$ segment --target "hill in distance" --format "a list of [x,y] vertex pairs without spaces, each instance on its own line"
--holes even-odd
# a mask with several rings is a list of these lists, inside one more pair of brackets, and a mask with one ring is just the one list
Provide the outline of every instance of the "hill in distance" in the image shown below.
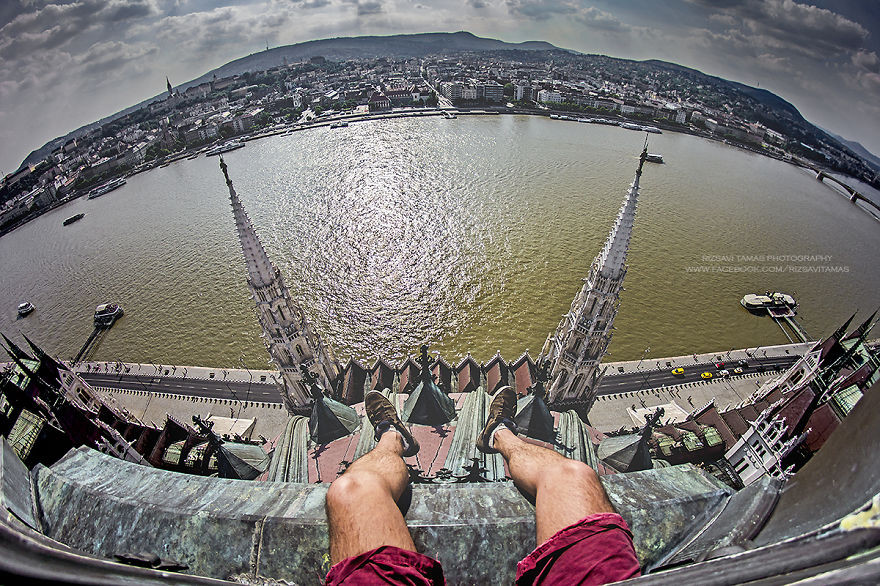
[[[814,133],[819,130],[804,119],[794,105],[769,91],[722,79],[673,63],[658,60],[636,61],[596,55],[584,55],[575,51],[560,48],[543,41],[528,41],[520,43],[509,43],[497,39],[478,37],[468,32],[461,31],[453,33],[440,32],[383,36],[342,37],[317,40],[272,48],[234,60],[208,72],[198,78],[176,85],[175,89],[181,90],[210,80],[214,77],[223,78],[247,72],[264,70],[283,65],[285,61],[292,63],[320,55],[331,60],[370,59],[382,57],[399,58],[416,58],[432,55],[452,54],[464,52],[517,51],[552,52],[573,58],[611,60],[625,67],[654,67],[681,72],[686,77],[692,80],[708,81],[721,93],[733,92],[750,97],[761,106],[761,118],[795,130],[794,136]],[[164,97],[162,93],[56,139],[29,154],[22,166],[40,161],[56,148],[71,138],[81,136],[92,130]],[[856,150],[850,143],[836,137],[847,146]]]
[[[296,62],[315,56],[321,56],[333,60],[388,57],[401,58],[414,58],[432,54],[516,50],[542,51],[563,50],[543,41],[529,41],[518,43],[510,43],[495,39],[478,37],[468,32],[461,31],[453,33],[442,32],[377,36],[343,37],[315,40],[273,48],[237,59],[212,70],[197,78],[174,86],[177,91],[208,81],[214,77],[223,78],[251,71],[260,71],[283,65],[285,58],[289,62]],[[164,97],[164,92],[125,109],[50,141],[27,156],[19,168],[38,162],[71,138],[79,138],[92,130]]]

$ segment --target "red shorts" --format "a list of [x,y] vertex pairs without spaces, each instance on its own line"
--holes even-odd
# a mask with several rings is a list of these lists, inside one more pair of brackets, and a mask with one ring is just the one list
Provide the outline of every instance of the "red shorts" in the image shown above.
[[[623,580],[640,575],[640,567],[634,551],[631,533],[625,521],[616,513],[603,513],[589,516],[561,530],[537,548],[517,565],[516,584],[566,584],[597,585]],[[440,585],[445,583],[439,562],[425,555],[389,546],[383,546],[340,562],[332,567],[326,578],[326,585],[347,584],[379,584]]]

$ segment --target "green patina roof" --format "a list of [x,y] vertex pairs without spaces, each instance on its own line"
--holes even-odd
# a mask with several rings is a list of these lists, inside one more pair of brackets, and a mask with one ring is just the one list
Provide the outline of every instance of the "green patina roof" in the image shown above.
[[454,401],[439,389],[440,388],[430,380],[427,384],[420,382],[416,388],[410,395],[404,404],[400,419],[407,422],[433,426],[446,424],[453,420],[456,414]]

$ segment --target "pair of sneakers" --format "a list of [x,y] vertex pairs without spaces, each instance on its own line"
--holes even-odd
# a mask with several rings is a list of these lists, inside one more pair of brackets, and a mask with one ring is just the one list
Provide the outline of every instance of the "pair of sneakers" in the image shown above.
[[[403,458],[417,454],[420,445],[400,419],[393,405],[381,392],[373,390],[367,394],[364,401],[367,416],[375,430],[375,439],[378,441],[382,434],[393,427],[402,437],[404,444]],[[511,386],[506,386],[497,391],[489,408],[489,413],[487,421],[476,441],[476,446],[482,453],[498,453],[491,445],[492,434],[498,426],[503,424],[516,434],[516,429],[513,419],[516,412],[517,397]]]

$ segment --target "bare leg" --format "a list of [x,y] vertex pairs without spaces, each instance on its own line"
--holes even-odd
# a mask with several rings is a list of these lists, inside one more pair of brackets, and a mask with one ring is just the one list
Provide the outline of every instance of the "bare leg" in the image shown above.
[[579,521],[590,514],[615,512],[594,470],[582,462],[566,458],[555,451],[525,442],[506,428],[499,428],[495,435],[494,448],[500,452],[507,462],[510,474],[518,488],[535,498],[537,543],[542,544],[560,530]]
[[385,545],[389,545],[412,551],[416,549],[403,516],[396,504],[409,482],[409,475],[402,457],[404,446],[400,434],[385,432],[380,438],[375,448],[353,463],[344,474],[332,483],[326,495],[326,511],[328,519],[331,563],[335,564],[345,559]]

